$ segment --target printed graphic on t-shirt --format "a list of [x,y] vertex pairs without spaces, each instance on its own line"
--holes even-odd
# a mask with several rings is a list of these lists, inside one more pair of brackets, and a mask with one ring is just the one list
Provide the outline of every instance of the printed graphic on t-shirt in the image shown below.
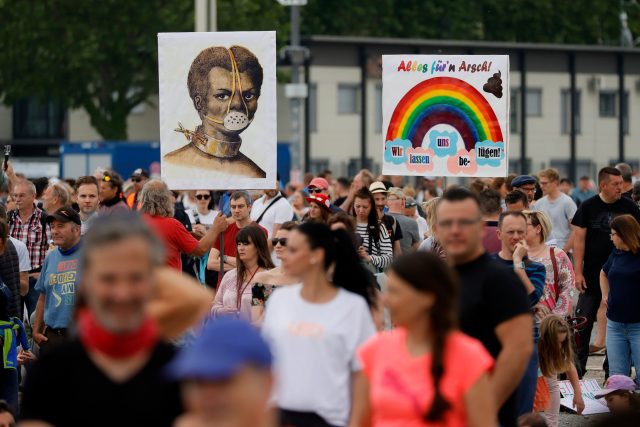
[[611,211],[603,211],[598,213],[595,217],[590,223],[590,229],[604,233],[609,234],[611,230],[610,225],[611,221],[616,217],[615,213]]
[[289,334],[293,336],[300,336],[310,338],[319,339],[323,339],[325,335],[325,329],[323,325],[318,323],[301,321],[299,322],[292,321],[289,323],[288,330]]
[[55,301],[55,307],[59,307],[60,305],[69,306],[73,306],[75,302],[75,286],[77,273],[78,259],[70,260],[60,261],[57,266],[57,272],[49,275],[48,279],[48,283],[51,287],[51,295]]

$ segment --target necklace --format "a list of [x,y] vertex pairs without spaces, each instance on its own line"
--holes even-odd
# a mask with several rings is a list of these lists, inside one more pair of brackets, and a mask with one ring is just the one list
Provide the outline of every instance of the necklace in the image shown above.
[[530,258],[542,258],[542,256],[548,248],[545,244],[541,245],[541,249],[537,250],[538,251],[532,252],[530,250]]
[[247,281],[242,287],[240,291],[237,296],[237,301],[236,305],[238,312],[240,309],[242,296],[247,287],[251,282],[253,278],[260,268],[258,265]]

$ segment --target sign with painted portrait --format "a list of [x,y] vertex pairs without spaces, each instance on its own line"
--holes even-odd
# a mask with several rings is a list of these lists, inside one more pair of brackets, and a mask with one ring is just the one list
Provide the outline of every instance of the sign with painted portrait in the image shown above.
[[383,174],[395,175],[482,177],[506,176],[508,165],[509,113],[509,57],[505,55],[383,55]]
[[277,120],[276,95],[276,32],[268,32],[162,33],[158,35],[161,155],[162,177],[171,189],[182,190],[205,189],[273,189],[276,181]]

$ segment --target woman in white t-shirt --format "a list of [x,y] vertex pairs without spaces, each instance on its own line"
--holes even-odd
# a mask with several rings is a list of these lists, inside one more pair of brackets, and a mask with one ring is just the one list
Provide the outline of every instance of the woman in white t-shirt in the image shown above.
[[196,203],[196,207],[187,210],[187,215],[188,215],[194,231],[198,234],[204,235],[207,229],[212,225],[215,218],[218,215],[218,211],[211,209],[212,205],[213,205],[212,192],[208,190],[197,190],[195,194]]
[[281,424],[294,427],[347,426],[352,408],[361,407],[365,402],[350,401],[356,385],[352,381],[362,369],[356,355],[357,348],[376,332],[370,309],[375,299],[375,286],[369,274],[359,262],[359,258],[347,233],[343,230],[332,231],[324,224],[308,222],[291,231],[288,237],[286,250],[282,260],[285,273],[300,278],[302,285],[290,285],[276,290],[268,299],[262,331],[270,343],[275,359],[276,390],[275,401],[280,410]]

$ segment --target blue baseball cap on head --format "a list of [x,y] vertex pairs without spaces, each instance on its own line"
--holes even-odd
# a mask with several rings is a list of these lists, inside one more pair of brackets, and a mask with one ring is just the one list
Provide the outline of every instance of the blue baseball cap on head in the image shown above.
[[272,357],[269,347],[256,328],[251,325],[246,321],[230,317],[224,317],[210,321],[206,324],[190,346],[183,348],[166,368],[166,373],[169,378],[176,380],[194,379],[209,380],[223,380],[232,377],[243,367],[250,365],[266,368],[271,367]]
[[536,182],[536,178],[532,176],[528,175],[520,175],[513,179],[511,183],[512,187],[520,187],[527,184],[535,184]]

